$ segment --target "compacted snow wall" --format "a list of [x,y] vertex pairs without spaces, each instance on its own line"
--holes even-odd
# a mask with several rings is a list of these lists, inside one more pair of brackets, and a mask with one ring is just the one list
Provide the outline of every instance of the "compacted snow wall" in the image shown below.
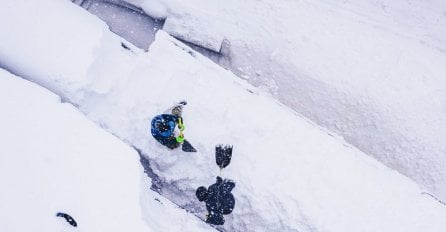
[[127,0],[132,3],[139,5],[148,13],[154,12],[166,18],[169,26],[166,30],[173,35],[201,44],[213,44],[226,38],[232,45],[223,65],[255,85],[267,89],[279,100],[318,124],[338,133],[350,143],[389,166],[408,176],[446,201],[446,105],[446,15],[446,4],[441,1],[431,1],[415,2],[402,0],[396,1],[344,1],[340,2],[326,1],[227,1],[219,3],[200,0],[189,1],[185,3],[178,0],[159,1],[137,0]]

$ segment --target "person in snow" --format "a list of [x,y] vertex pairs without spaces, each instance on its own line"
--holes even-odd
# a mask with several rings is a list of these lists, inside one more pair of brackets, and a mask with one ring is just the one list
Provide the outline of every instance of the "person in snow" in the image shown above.
[[[171,114],[164,114],[158,115],[153,118],[151,122],[151,133],[154,138],[163,145],[171,149],[179,148],[180,144],[184,142],[184,136],[182,132],[184,131],[184,127],[181,115],[183,107],[187,103],[183,101],[178,104],[171,109]],[[178,126],[179,133],[176,133],[176,127]]]
[[223,180],[221,177],[217,176],[216,183],[212,184],[207,190],[204,186],[199,187],[196,191],[196,196],[200,202],[204,201],[206,203],[206,207],[208,214],[206,218],[206,222],[211,224],[218,225],[223,225],[225,221],[223,215],[229,214],[233,211],[235,204],[235,200],[233,195],[231,192],[235,185],[233,181],[227,179]]

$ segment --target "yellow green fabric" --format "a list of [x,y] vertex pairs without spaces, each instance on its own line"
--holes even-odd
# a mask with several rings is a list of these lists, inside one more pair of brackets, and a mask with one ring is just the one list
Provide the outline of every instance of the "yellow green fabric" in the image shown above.
[[177,138],[176,136],[176,140],[179,144],[180,143],[184,142],[184,137],[182,136],[178,136]]

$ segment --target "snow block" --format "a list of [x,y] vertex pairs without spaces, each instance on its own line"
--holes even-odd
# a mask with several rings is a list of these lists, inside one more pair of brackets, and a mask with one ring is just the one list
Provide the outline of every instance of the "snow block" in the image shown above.
[[223,35],[213,34],[208,34],[204,32],[200,31],[200,29],[193,26],[194,17],[185,17],[177,18],[172,16],[167,18],[164,24],[162,29],[171,35],[177,38],[205,48],[218,53],[220,52],[222,43],[224,39]]

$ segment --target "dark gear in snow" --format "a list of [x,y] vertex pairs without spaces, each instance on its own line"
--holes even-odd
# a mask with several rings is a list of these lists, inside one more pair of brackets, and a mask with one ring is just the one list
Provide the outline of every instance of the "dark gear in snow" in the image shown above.
[[206,207],[208,214],[206,218],[206,222],[210,224],[219,225],[223,225],[225,221],[223,215],[229,214],[233,211],[235,204],[235,200],[233,195],[231,192],[235,186],[235,182],[227,179],[223,180],[219,175],[216,179],[216,182],[207,189],[203,186],[199,187],[196,191],[196,196],[199,201],[203,201],[206,203]]
[[228,166],[231,160],[232,156],[232,149],[233,149],[232,145],[224,145],[226,146],[221,145],[217,145],[215,149],[216,162],[218,166],[222,169]]
[[182,150],[185,152],[197,152],[197,151],[190,143],[190,142],[185,139],[184,140],[182,144]]
[[77,227],[77,222],[69,215],[65,213],[58,212],[56,215],[57,217],[61,217],[65,218],[65,219],[71,226],[76,227]]
[[[163,114],[155,116],[152,120],[151,125],[151,133],[154,138],[159,142],[165,146],[171,149],[177,148],[181,145],[183,151],[188,152],[196,152],[196,149],[186,140],[185,140],[183,132],[185,128],[184,126],[182,116],[181,118],[183,108],[187,103],[186,101],[182,101],[171,109],[171,114]],[[177,126],[178,128],[179,132],[176,136],[175,130]]]
[[179,117],[171,114],[162,114],[154,117],[151,122],[151,133],[154,138],[163,145],[171,149],[175,149],[175,148],[179,147],[180,143],[177,140],[175,136],[175,128],[179,119]]

